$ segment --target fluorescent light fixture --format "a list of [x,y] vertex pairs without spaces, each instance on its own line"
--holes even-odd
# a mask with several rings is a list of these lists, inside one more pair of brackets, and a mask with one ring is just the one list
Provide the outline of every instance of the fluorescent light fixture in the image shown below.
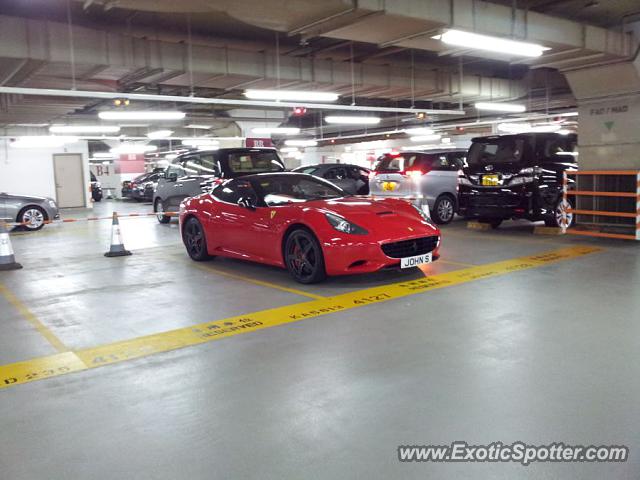
[[435,133],[433,129],[425,127],[417,127],[415,128],[408,128],[403,130],[404,133],[411,135],[431,135]]
[[331,92],[307,91],[279,90],[269,90],[249,89],[244,92],[245,97],[249,99],[262,100],[291,101],[324,102],[334,102],[339,98],[339,94]]
[[516,41],[498,37],[484,35],[457,30],[448,30],[440,35],[433,37],[449,45],[477,50],[481,50],[517,56],[532,57],[538,57],[550,49],[541,45],[527,42]]
[[102,165],[109,165],[112,163],[109,161],[102,161]]
[[528,123],[502,123],[497,126],[497,130],[500,132],[512,134],[522,133],[526,132],[531,131],[531,125]]
[[494,102],[479,102],[474,104],[477,110],[485,110],[501,112],[516,113],[522,113],[526,111],[526,106],[519,104],[504,103]]
[[211,125],[195,124],[190,124],[185,127],[187,128],[195,129],[199,129],[208,130],[212,128],[212,126]]
[[52,136],[27,136],[19,137],[14,141],[10,143],[10,146],[14,148],[45,148],[60,147],[68,143],[73,143],[79,140],[77,137],[63,136]]
[[150,139],[161,139],[169,137],[173,134],[172,130],[165,129],[163,130],[159,130],[148,132],[146,136]]
[[178,154],[168,154],[163,157],[167,160],[172,160],[176,158],[177,158]]
[[564,156],[570,156],[575,157],[579,156],[579,153],[577,152],[556,152],[555,155]]
[[197,147],[197,150],[202,151],[214,151],[219,149],[219,146],[217,145],[203,145]]
[[99,118],[105,120],[177,120],[185,118],[185,113],[180,111],[155,111],[151,110],[147,111],[129,111],[125,110],[121,111],[114,110],[112,111],[103,111],[98,114]]
[[257,134],[262,134],[269,135],[273,134],[290,135],[296,135],[300,133],[300,129],[296,127],[256,127],[252,129],[252,133]]
[[556,116],[563,117],[575,117],[579,115],[579,113],[577,112],[567,112],[559,114]]
[[217,139],[202,137],[197,137],[195,138],[183,139],[181,144],[191,147],[203,147],[207,146],[210,147],[219,145],[219,141]]
[[117,133],[121,130],[119,126],[96,125],[53,125],[48,129],[52,133]]
[[440,135],[435,134],[437,135],[433,135],[415,136],[409,138],[413,142],[425,142],[438,141],[443,137]]
[[152,145],[134,144],[122,144],[117,147],[112,148],[110,151],[115,154],[139,154],[153,151],[157,150],[157,147]]
[[325,122],[331,124],[355,124],[372,125],[380,123],[381,119],[379,117],[369,116],[332,116],[334,115],[324,117]]
[[544,133],[557,132],[562,129],[561,125],[557,124],[543,124],[539,125],[535,125],[531,127],[531,131],[533,132]]
[[300,151],[299,150],[297,147],[282,147],[281,149],[280,147],[280,152],[284,153],[288,153]]
[[305,140],[300,139],[296,140],[286,140],[285,143],[286,146],[295,147],[310,147],[317,146],[318,141],[314,140]]
[[114,156],[112,153],[108,152],[97,152],[93,154],[94,159],[95,158],[114,158]]
[[455,144],[423,144],[425,145],[409,146],[404,146],[400,148],[404,151],[411,151],[432,150],[436,149],[438,150],[453,149],[457,148]]

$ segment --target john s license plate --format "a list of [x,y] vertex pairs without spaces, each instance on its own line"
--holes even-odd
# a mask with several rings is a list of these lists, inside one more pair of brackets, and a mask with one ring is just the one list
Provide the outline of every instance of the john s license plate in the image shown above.
[[422,264],[427,264],[432,262],[432,253],[429,253],[410,257],[406,257],[401,259],[401,268],[408,268],[415,267]]

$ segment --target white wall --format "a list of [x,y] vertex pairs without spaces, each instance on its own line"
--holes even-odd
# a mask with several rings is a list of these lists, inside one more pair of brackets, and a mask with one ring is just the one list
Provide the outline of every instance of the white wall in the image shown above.
[[56,199],[56,195],[53,164],[53,155],[65,153],[82,153],[83,163],[84,187],[87,208],[91,206],[90,196],[88,192],[90,181],[88,159],[88,145],[86,141],[82,141],[57,148],[11,148],[6,139],[0,139],[0,192],[48,197]]

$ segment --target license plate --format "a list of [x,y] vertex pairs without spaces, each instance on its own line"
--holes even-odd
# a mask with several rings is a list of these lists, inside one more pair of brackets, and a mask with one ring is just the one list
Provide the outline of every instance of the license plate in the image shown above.
[[402,258],[401,261],[401,268],[408,268],[415,267],[419,265],[431,263],[432,261],[432,253],[424,254],[410,257]]
[[388,182],[386,181],[382,183],[382,189],[385,191],[393,191],[396,189],[397,185],[397,183],[395,182]]
[[499,184],[499,179],[498,175],[484,175],[482,178],[482,185],[485,186],[498,186]]

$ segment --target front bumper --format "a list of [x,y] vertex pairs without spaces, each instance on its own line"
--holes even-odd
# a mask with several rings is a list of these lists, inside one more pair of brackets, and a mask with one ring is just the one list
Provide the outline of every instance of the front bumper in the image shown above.
[[[386,268],[399,267],[401,258],[391,258],[383,253],[382,244],[421,238],[425,235],[390,239],[382,241],[362,240],[355,239],[356,235],[350,235],[349,238],[335,238],[330,242],[325,242],[322,246],[324,255],[326,272],[331,276],[374,272]],[[433,262],[439,258],[439,241],[438,245],[432,250]]]
[[463,187],[461,185],[459,193],[459,214],[468,217],[498,218],[503,219],[528,217],[534,214],[534,193],[529,189],[524,186],[509,188],[485,188]]

